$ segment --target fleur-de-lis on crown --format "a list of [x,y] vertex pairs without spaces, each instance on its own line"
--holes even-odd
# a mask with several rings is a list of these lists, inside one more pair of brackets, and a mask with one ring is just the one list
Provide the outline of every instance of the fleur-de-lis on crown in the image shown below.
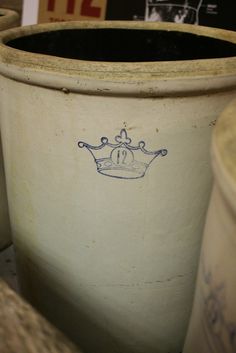
[[129,137],[128,139],[127,131],[124,129],[123,128],[120,132],[120,135],[116,136],[115,139],[118,143],[130,144],[131,143],[131,139]]

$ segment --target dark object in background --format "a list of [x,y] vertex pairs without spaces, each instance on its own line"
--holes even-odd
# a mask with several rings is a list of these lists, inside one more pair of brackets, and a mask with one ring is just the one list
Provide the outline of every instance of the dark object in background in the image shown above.
[[129,20],[161,22],[187,23],[212,27],[222,28],[232,30],[236,30],[236,1],[234,0],[156,0],[97,0],[96,2],[92,0],[39,0],[39,10],[38,23],[67,21],[74,20]]
[[151,0],[108,0],[106,14],[106,19],[113,20],[147,20],[191,23],[195,23],[200,25],[236,30],[236,0],[226,0],[222,1],[216,0],[175,0],[171,1]]

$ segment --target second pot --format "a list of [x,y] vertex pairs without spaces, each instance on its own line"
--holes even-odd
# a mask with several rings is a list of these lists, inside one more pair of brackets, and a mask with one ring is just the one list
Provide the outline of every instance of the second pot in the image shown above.
[[212,162],[215,180],[208,211],[205,227],[198,273],[198,279],[196,285],[194,304],[185,345],[184,353],[206,353],[210,352],[219,353],[225,352],[230,353],[234,353],[236,349],[236,308],[235,304],[236,290],[236,276],[235,272],[236,264],[236,153],[236,101],[233,101],[225,110],[221,116],[214,131],[212,143]]
[[19,16],[17,12],[7,9],[0,8],[0,31],[8,29],[16,26],[19,25]]

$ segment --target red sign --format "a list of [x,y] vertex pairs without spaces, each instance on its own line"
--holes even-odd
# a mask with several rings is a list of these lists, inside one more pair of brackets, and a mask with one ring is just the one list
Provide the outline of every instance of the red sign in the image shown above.
[[80,20],[93,20],[98,19],[102,20],[105,19],[107,0],[40,0],[39,5],[39,9],[38,22],[53,22],[57,21]]

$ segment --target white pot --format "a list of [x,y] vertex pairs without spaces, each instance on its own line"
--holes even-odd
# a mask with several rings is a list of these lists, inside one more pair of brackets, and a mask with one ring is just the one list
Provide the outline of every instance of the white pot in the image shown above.
[[184,353],[207,353],[211,351],[215,353],[219,353],[224,352],[231,353],[235,352],[236,346],[236,308],[235,304],[236,290],[236,276],[235,272],[236,264],[236,100],[224,111],[218,122],[213,137],[212,152],[212,156],[215,181],[208,212],[204,234],[193,310],[185,345]]
[[[1,250],[9,245],[11,241],[10,225],[9,220],[7,201],[4,171],[3,166],[2,159],[1,140],[0,142],[0,250]],[[9,10],[0,8],[0,31],[13,27],[17,25],[19,19],[19,15],[14,11]]]
[[[211,186],[211,173],[209,163],[209,148],[211,132],[217,116],[236,93],[236,33],[188,25],[124,22],[82,22],[34,26],[15,30],[4,34],[0,47],[1,97],[1,126],[11,222],[17,254],[21,285],[24,292],[38,308],[79,343],[85,351],[96,353],[126,352],[149,353],[166,352],[177,353],[181,350],[191,308],[203,223]],[[216,49],[226,58],[204,58],[204,55],[213,56]],[[58,56],[62,55],[73,56],[74,60]]]

